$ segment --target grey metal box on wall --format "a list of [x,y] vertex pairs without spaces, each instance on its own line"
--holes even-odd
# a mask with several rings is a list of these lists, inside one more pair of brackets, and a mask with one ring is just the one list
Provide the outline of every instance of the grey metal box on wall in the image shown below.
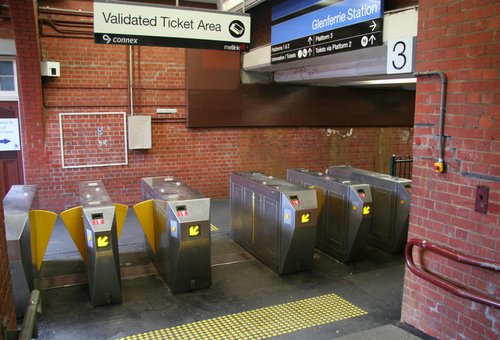
[[151,119],[151,116],[141,116],[136,115],[132,116],[128,116],[128,148],[132,150],[137,149],[151,149],[152,147]]

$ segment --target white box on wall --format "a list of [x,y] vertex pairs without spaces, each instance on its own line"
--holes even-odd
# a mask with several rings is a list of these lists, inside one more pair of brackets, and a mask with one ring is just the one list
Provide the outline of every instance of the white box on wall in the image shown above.
[[149,149],[152,147],[151,120],[151,116],[139,116],[135,115],[133,116],[128,116],[128,139],[129,149],[133,150],[136,149]]
[[42,61],[41,64],[41,75],[44,76],[56,77],[60,77],[60,64],[59,62],[47,61]]

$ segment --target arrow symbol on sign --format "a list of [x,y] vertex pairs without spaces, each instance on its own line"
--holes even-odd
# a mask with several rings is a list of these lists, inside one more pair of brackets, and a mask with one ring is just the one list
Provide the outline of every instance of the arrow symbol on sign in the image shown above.
[[309,45],[311,44],[313,40],[311,36],[310,36],[307,41],[308,41]]
[[0,139],[0,143],[4,144],[8,144],[10,141],[11,143],[11,141],[5,138],[1,140]]
[[377,26],[377,23],[374,21],[371,22],[373,23],[369,26],[372,30],[372,33],[374,31]]
[[376,39],[374,35],[371,35],[369,39],[369,41],[371,44],[372,46],[373,44]]
[[311,55],[313,52],[314,51],[310,48],[309,47],[308,54],[309,55]]
[[97,238],[97,247],[104,247],[108,246],[109,242],[108,236],[101,236]]

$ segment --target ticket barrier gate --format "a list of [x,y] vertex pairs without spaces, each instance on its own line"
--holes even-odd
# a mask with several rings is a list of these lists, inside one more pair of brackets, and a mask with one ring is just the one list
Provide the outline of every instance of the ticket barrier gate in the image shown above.
[[38,210],[38,202],[37,187],[33,185],[13,185],[5,197],[3,203],[7,248],[12,285],[14,302],[17,318],[23,318],[29,301],[31,291],[36,288],[40,273],[45,252],[58,215],[50,211]]
[[126,205],[113,204],[102,182],[103,181],[84,181],[79,183],[79,194],[82,205],[65,211],[61,213],[61,218],[80,253],[86,265],[90,294],[91,303],[95,306],[120,302],[122,301],[122,294],[118,244],[118,240],[120,236],[128,209]]
[[287,181],[307,187],[316,189],[319,213],[316,240],[316,247],[342,262],[348,262],[362,259],[366,257],[367,236],[370,229],[372,217],[372,199],[369,185],[347,180],[342,180],[325,174],[304,169],[287,169]]
[[233,240],[279,275],[312,269],[316,234],[316,226],[318,214],[316,195],[315,190],[302,187],[284,180],[272,177],[259,172],[237,172],[230,175],[230,199]]
[[344,166],[331,166],[327,169],[329,175],[365,183],[370,185],[373,201],[373,209],[372,224],[368,239],[369,244],[391,253],[396,253],[402,251],[407,239],[411,193],[411,185],[412,181],[408,179],[396,177],[343,165]]
[[146,200],[135,205],[134,209],[145,234],[146,249],[158,271],[173,293],[210,287],[212,283],[211,279],[210,220],[210,199],[201,194],[173,177],[142,177],[141,184],[142,197]]

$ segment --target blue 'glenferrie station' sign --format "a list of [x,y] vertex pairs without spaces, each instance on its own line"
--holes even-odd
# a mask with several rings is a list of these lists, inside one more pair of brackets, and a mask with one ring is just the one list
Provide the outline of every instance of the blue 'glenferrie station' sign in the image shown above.
[[273,7],[272,13],[271,44],[271,63],[287,62],[375,46],[382,45],[383,0],[290,0]]

